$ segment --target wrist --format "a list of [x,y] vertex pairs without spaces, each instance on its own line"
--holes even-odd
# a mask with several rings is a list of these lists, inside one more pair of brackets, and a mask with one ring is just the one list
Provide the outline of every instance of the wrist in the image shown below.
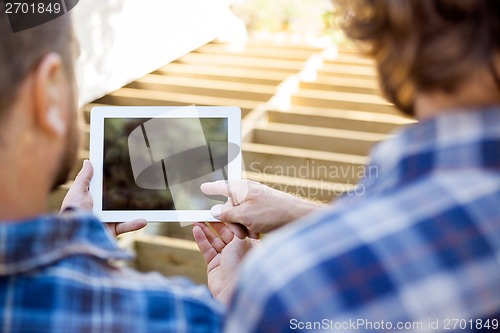
[[288,222],[292,222],[314,212],[315,211],[325,206],[317,202],[310,201],[290,194],[294,199],[295,203],[294,201],[290,208],[289,213],[289,218]]

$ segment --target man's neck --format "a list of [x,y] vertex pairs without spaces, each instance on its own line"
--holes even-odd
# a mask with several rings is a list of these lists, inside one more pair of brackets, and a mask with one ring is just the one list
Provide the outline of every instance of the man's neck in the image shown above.
[[48,194],[45,190],[45,185],[40,183],[40,176],[36,177],[37,173],[37,167],[33,162],[28,160],[23,163],[16,162],[12,156],[8,156],[0,155],[0,160],[7,162],[0,165],[0,184],[3,184],[0,188],[0,222],[5,221],[9,221],[23,220],[37,216],[46,212],[46,203]]
[[472,75],[469,80],[465,81],[454,93],[449,94],[441,92],[418,93],[415,100],[415,115],[418,120],[424,120],[432,118],[444,113],[452,112],[458,109],[471,109],[496,105],[500,105],[500,89],[496,85],[490,73],[485,71],[479,71]]
[[[1,207],[0,216],[0,222],[12,222],[21,221],[38,216],[44,214],[46,210],[44,205],[35,205],[31,202],[23,200],[19,200],[15,198],[6,198],[0,194]],[[34,207],[39,206],[41,207]]]

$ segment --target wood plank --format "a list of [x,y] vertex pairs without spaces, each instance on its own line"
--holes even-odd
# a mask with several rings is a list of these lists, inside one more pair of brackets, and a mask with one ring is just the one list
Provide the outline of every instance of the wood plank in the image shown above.
[[320,77],[313,82],[301,82],[300,85],[301,89],[318,90],[334,91],[343,92],[347,92],[365,94],[373,94],[380,95],[378,82],[374,79],[362,78],[352,78],[330,77]]
[[360,55],[356,53],[352,53],[340,51],[337,56],[331,59],[326,59],[324,64],[338,64],[349,65],[366,66],[375,67],[375,62],[371,58]]
[[300,89],[292,98],[292,104],[302,106],[306,106],[337,109],[343,109],[359,111],[365,111],[383,113],[398,114],[393,105],[376,95],[329,91],[329,92],[318,90]]
[[221,54],[229,54],[239,56],[247,57],[247,56],[273,59],[296,60],[304,61],[317,52],[316,50],[311,50],[283,48],[270,48],[266,46],[258,46],[244,45],[240,47],[228,44],[220,44],[212,43],[201,47],[194,52],[214,55]]
[[267,101],[275,94],[277,88],[264,85],[252,84],[241,82],[227,82],[195,78],[187,78],[171,77],[162,75],[150,74],[127,85],[127,87],[131,88],[148,90],[165,91],[171,93],[185,93],[205,96],[222,97],[231,96],[231,98],[260,101],[262,102]]
[[362,78],[375,79],[377,78],[377,74],[374,68],[367,66],[348,65],[333,63],[335,64],[326,64],[322,66],[319,70],[318,75],[319,77],[330,76],[342,77],[351,78]]
[[339,183],[352,184],[356,184],[360,178],[364,175],[364,167],[368,161],[367,157],[362,156],[343,154],[290,147],[274,146],[252,143],[244,143],[242,148],[243,152],[243,160],[245,164],[245,170],[254,173],[263,173],[279,175],[295,178],[323,180]]
[[304,126],[270,123],[266,126],[255,127],[254,136],[255,143],[314,150],[328,151],[346,154],[363,155],[367,155],[374,144],[387,138],[387,135],[345,130],[317,128]]
[[414,123],[415,121],[401,116],[358,111],[332,109],[308,107],[301,107],[295,106],[289,111],[269,110],[267,119],[271,122],[310,126],[328,128],[342,129],[378,133],[389,133],[402,126]]
[[315,46],[303,43],[293,43],[289,41],[265,40],[255,38],[251,38],[251,39],[247,41],[246,46],[249,47],[255,47],[281,50],[298,51],[296,50],[309,51],[315,53],[320,53],[323,49],[320,47]]
[[207,96],[202,96],[190,94],[173,93],[145,90],[127,88],[123,88],[110,94],[96,101],[99,103],[128,106],[186,106],[190,105],[211,106],[239,106],[242,110],[243,117],[250,111],[258,105],[258,102],[238,99]]
[[247,57],[249,58],[244,58],[232,55],[222,55],[214,56],[192,53],[177,60],[177,63],[189,63],[211,65],[223,68],[231,67],[248,68],[263,70],[269,69],[274,71],[294,73],[298,72],[303,69],[304,61],[279,60],[264,60],[257,58]]
[[180,276],[187,277],[197,283],[207,284],[207,277],[206,266],[195,242],[187,240],[158,236],[141,235],[137,237],[134,246],[137,257],[134,264],[137,269],[143,272],[159,272],[166,276]]
[[189,64],[171,63],[153,72],[153,73],[161,75],[180,77],[188,77],[210,79],[233,82],[243,82],[255,84],[262,84],[276,86],[280,84],[289,74],[284,72],[268,70],[260,70],[244,68],[224,68],[223,70],[216,66],[211,66],[200,64]]
[[192,233],[192,226],[183,226],[179,223],[156,223],[155,228],[156,235],[188,240],[195,241]]

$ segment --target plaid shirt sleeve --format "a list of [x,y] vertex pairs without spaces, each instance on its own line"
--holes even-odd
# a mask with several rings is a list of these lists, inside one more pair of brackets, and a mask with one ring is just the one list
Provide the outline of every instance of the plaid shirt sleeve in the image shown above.
[[468,332],[477,331],[494,332],[499,327],[500,291],[500,109],[460,113],[419,124],[400,133],[395,139],[378,146],[371,162],[379,167],[378,179],[365,179],[366,195],[358,198],[346,198],[325,211],[301,220],[269,237],[262,248],[253,253],[242,269],[225,328],[226,332],[314,332],[319,331],[346,332]]
[[125,332],[143,333],[166,332],[217,332],[221,330],[224,308],[213,299],[206,287],[195,286],[185,279],[168,279],[156,273],[144,274],[113,264],[120,260],[127,259],[131,256],[119,249],[99,221],[90,216],[71,215],[64,217],[42,217],[32,221],[13,223],[0,223],[0,301],[2,312],[0,319],[0,331],[6,333],[28,333]]

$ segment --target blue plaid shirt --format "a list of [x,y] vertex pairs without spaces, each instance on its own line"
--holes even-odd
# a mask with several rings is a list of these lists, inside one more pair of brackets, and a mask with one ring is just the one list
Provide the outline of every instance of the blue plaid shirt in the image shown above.
[[262,248],[253,253],[242,269],[225,328],[227,333],[317,331],[350,332],[468,332],[482,329],[487,332],[497,331],[500,308],[500,107],[482,110],[462,110],[420,123],[405,129],[374,149],[369,170],[356,195],[346,196],[328,209],[298,221],[266,239]]
[[0,223],[0,306],[2,313],[0,320],[0,331],[4,333],[43,333],[47,332],[60,333],[124,332],[128,333],[179,332],[216,332],[221,330],[224,310],[211,296],[206,288],[193,286],[188,281],[179,279],[167,279],[157,274],[141,274],[116,264],[125,259],[130,259],[130,255],[119,248],[100,222],[90,215],[72,215],[41,217],[31,221],[12,223]]

